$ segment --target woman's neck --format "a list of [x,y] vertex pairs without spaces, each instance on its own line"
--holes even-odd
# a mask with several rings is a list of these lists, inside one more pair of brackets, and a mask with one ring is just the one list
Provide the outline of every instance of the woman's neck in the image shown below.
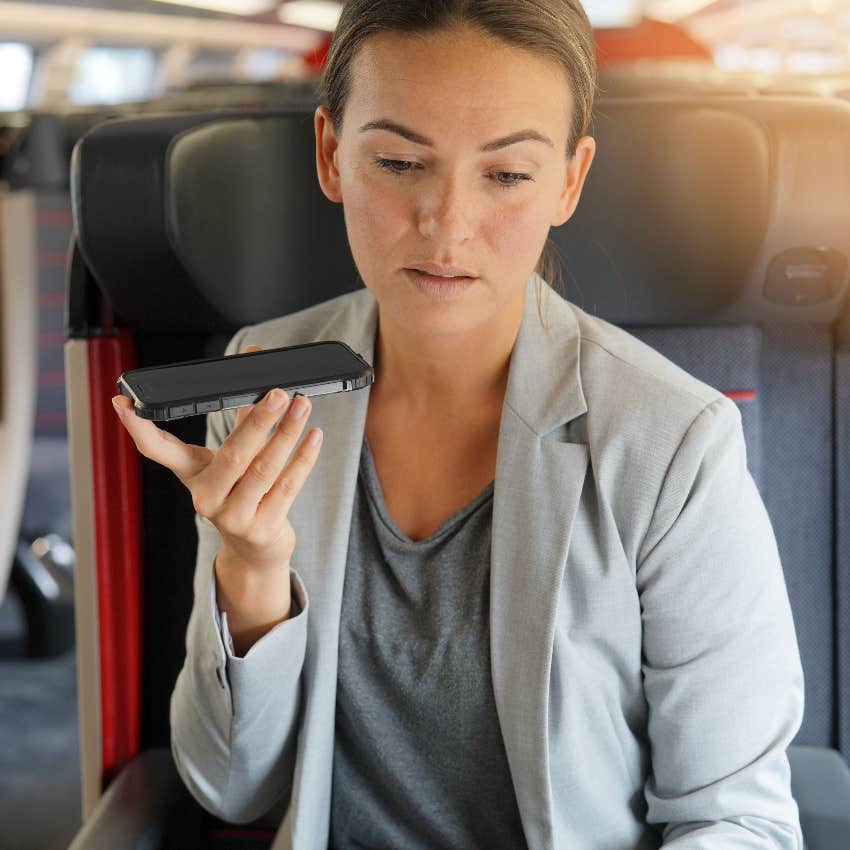
[[374,357],[375,379],[371,393],[376,402],[406,411],[408,415],[418,418],[470,416],[473,420],[501,409],[506,390],[511,355],[522,317],[521,313],[495,325],[486,326],[460,339],[453,340],[443,337],[412,336],[394,324],[378,319]]

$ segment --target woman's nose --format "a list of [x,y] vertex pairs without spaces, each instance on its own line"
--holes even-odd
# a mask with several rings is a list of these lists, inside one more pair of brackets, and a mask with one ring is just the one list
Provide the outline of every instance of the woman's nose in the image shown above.
[[434,193],[426,197],[420,215],[419,229],[422,235],[433,241],[445,244],[460,244],[472,237],[470,200],[456,181],[447,180],[441,183]]

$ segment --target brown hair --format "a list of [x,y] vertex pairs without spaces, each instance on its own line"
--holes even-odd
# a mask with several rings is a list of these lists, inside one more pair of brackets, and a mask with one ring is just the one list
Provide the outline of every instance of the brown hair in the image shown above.
[[[345,105],[350,90],[351,64],[360,46],[369,36],[386,31],[411,33],[445,30],[471,25],[504,42],[556,59],[564,69],[572,94],[572,118],[566,153],[569,159],[575,155],[577,142],[590,126],[593,103],[598,84],[594,35],[588,18],[579,0],[413,0],[407,3],[396,0],[349,0],[343,8],[330,48],[320,84],[320,93],[332,117],[335,133],[341,133]],[[548,239],[535,267],[536,273],[555,288],[563,290],[555,244]],[[537,290],[538,314],[541,308],[539,284]]]

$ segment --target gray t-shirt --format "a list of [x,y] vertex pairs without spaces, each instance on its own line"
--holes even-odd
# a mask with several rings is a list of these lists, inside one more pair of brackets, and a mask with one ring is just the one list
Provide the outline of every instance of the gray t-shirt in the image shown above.
[[511,849],[526,847],[493,695],[490,664],[489,593],[493,482],[423,541],[413,541],[399,529],[387,511],[371,451],[364,436],[352,520],[341,612],[330,840],[331,850],[374,850]]

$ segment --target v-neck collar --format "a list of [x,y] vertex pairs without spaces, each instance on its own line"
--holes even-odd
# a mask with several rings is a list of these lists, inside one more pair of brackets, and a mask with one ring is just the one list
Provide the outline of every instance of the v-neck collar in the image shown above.
[[360,476],[369,502],[378,518],[397,539],[411,548],[426,548],[449,534],[489,498],[493,496],[495,480],[491,481],[481,492],[449,517],[433,532],[421,540],[414,540],[402,531],[389,513],[372,451],[364,434],[361,456]]

